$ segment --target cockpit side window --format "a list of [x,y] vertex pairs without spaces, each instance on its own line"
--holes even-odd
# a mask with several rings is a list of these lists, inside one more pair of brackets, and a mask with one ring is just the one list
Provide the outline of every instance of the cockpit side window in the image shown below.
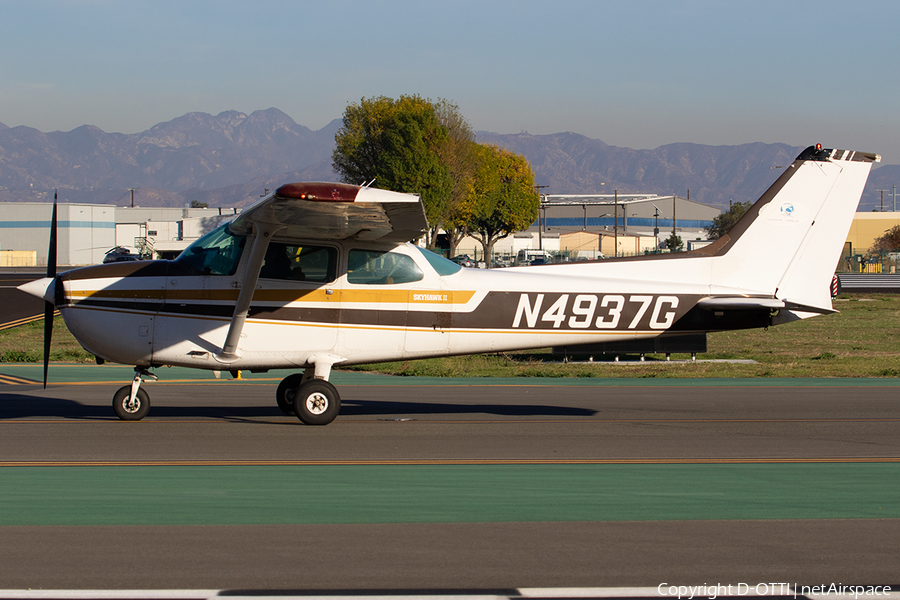
[[322,283],[327,283],[335,280],[338,253],[335,248],[319,246],[295,245],[276,243],[270,243],[268,247],[263,265],[260,271],[260,278],[281,279]]
[[409,283],[424,279],[424,274],[411,257],[400,253],[368,250],[350,250],[348,257],[348,272],[347,279],[349,283],[377,285]]
[[236,272],[246,241],[246,236],[238,236],[231,233],[226,224],[216,229],[202,237],[189,246],[177,257],[177,261],[207,275],[232,275]]

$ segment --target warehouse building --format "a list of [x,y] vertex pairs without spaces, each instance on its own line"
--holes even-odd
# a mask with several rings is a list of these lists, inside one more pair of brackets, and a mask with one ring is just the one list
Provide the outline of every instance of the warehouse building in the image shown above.
[[[83,265],[100,263],[109,249],[116,245],[116,207],[109,205],[59,203],[57,215],[57,260],[59,265]],[[46,265],[53,204],[49,203],[2,203],[0,207],[0,258],[0,266],[25,266]],[[3,264],[16,262],[21,263],[22,252],[27,252],[29,264]]]
[[[100,264],[109,252],[119,246],[134,254],[150,257],[173,258],[192,242],[234,216],[238,211],[232,208],[143,208],[117,207],[105,204],[59,203],[57,219],[57,263],[62,266]],[[52,208],[52,203],[1,203],[0,208],[0,266],[43,266],[47,264]]]

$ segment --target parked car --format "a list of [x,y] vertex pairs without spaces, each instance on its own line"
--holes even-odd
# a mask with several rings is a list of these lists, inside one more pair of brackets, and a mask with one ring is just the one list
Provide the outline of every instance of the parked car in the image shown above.
[[476,263],[467,255],[464,254],[455,256],[449,259],[450,260],[460,265],[460,266],[472,268],[476,267]]

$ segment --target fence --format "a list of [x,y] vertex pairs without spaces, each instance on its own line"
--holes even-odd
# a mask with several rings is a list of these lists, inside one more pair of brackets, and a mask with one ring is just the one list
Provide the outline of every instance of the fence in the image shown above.
[[0,250],[0,266],[7,267],[22,267],[37,266],[37,252],[32,250],[28,251],[18,250]]
[[871,250],[861,251],[852,249],[848,243],[845,248],[836,270],[837,273],[893,274],[899,272],[900,262],[900,252],[888,252]]
[[[489,261],[485,260],[484,252],[480,246],[474,247],[459,247],[455,252],[445,249],[437,249],[433,250],[448,258],[465,256],[482,268],[486,268],[488,263],[494,268],[499,268],[532,264],[535,258],[534,253],[539,252],[528,248],[529,256],[523,256],[516,252],[510,252],[498,251],[492,252]],[[544,262],[560,263],[593,260],[611,257],[605,256],[598,251],[591,251],[564,250],[560,251],[545,251],[550,258]],[[657,252],[648,251],[641,253],[619,253],[618,257],[625,257],[657,253],[668,253],[664,250]]]

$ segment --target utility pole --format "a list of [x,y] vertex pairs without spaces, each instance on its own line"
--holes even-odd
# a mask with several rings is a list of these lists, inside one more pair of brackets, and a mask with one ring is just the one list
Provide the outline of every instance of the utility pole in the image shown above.
[[617,207],[618,203],[617,196],[617,188],[614,193],[614,256],[617,257],[618,255],[618,251],[617,236],[618,230],[617,223],[618,225]]
[[[673,221],[672,242],[671,246],[670,251],[674,251],[676,243],[677,236],[676,235],[676,211],[677,195],[673,194]],[[688,188],[687,194],[689,199],[690,192]]]
[[538,250],[543,250],[542,245],[542,240],[543,228],[545,223],[546,217],[544,206],[545,195],[540,193],[540,190],[549,187],[549,185],[534,185],[535,189],[539,196],[539,209],[538,213],[539,237],[539,245]]
[[654,203],[653,205],[655,210],[654,217],[654,235],[656,242],[656,252],[659,253],[659,236],[658,219],[660,214],[659,209]]
[[884,204],[883,200],[884,192],[889,190],[882,189],[878,189],[874,191],[880,192],[881,204],[880,208],[880,212],[884,212]]

